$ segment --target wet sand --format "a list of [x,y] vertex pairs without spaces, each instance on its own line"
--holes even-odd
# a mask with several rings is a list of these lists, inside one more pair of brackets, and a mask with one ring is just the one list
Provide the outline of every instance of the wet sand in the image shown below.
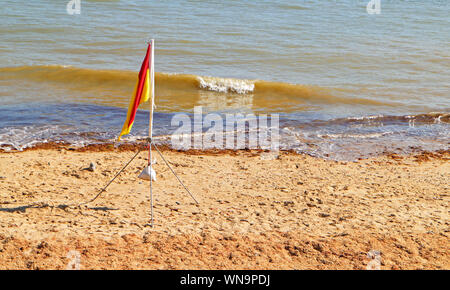
[[[282,151],[278,156],[259,151],[197,152],[178,152],[166,149],[162,152],[201,204],[196,204],[183,189],[159,156],[156,163],[157,180],[154,184],[154,203],[155,225],[149,228],[150,214],[149,182],[136,178],[146,164],[147,152],[142,152],[102,195],[91,204],[75,206],[92,198],[134,154],[133,148],[90,147],[80,150],[50,147],[15,153],[0,153],[0,269],[65,269],[72,259],[68,252],[75,250],[80,254],[80,269],[365,269],[370,260],[367,254],[370,250],[381,251],[381,269],[450,269],[449,214],[450,152],[424,153],[408,156],[387,155],[355,162],[336,162]],[[92,162],[97,165],[94,171],[84,170]]]

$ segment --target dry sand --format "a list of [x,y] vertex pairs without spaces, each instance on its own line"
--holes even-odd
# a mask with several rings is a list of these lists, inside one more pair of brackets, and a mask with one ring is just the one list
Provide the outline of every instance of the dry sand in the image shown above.
[[[17,153],[0,153],[0,269],[65,269],[70,259],[68,252],[76,249],[80,254],[81,269],[365,269],[369,260],[367,252],[377,250],[381,252],[381,269],[449,269],[449,198],[450,154],[446,152],[403,157],[390,155],[354,162],[335,162],[282,151],[277,159],[270,160],[273,156],[254,151],[224,152],[179,152],[163,150],[173,167],[201,203],[197,206],[158,157],[157,180],[154,184],[155,208],[155,228],[147,226],[150,215],[149,182],[136,178],[146,163],[147,153],[143,152],[117,180],[92,204],[72,208],[64,206],[90,200],[134,154],[131,150],[89,148],[81,151],[55,148],[33,150]],[[93,172],[84,170],[92,161],[97,165]]]

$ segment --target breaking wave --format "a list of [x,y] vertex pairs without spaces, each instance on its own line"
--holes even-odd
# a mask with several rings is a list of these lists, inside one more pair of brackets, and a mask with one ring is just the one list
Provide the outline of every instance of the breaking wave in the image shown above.
[[[201,76],[186,74],[155,73],[156,94],[160,96],[183,97],[190,93],[211,92],[221,94],[251,95],[260,99],[265,98],[269,100],[282,100],[288,104],[293,100],[300,100],[328,104],[350,104],[393,106],[397,104],[370,99],[340,96],[335,89],[316,86],[259,80],[254,80]],[[137,72],[120,70],[98,70],[57,65],[47,65],[45,66],[25,66],[0,68],[0,81],[8,85],[8,81],[12,84],[18,81],[29,81],[53,85],[61,88],[78,92],[96,94],[107,93],[118,96],[129,96],[136,80]]]

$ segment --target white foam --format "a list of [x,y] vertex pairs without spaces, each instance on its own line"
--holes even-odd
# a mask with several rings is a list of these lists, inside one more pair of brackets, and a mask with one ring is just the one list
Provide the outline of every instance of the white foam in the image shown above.
[[353,117],[348,117],[347,120],[354,121],[371,120],[385,117],[382,115],[368,115],[370,116]]
[[200,83],[200,87],[207,90],[225,93],[230,92],[241,94],[245,94],[254,91],[255,86],[253,82],[249,80],[234,79],[228,78],[204,77],[198,77]]
[[48,137],[52,135],[56,131],[58,131],[58,126],[53,126],[42,128],[43,127],[26,126],[21,128],[0,128],[0,148],[6,151],[16,150],[21,151],[36,144],[41,143],[48,143]]
[[342,138],[353,138],[357,139],[376,138],[382,137],[384,136],[393,134],[393,132],[382,132],[378,133],[358,134],[350,134],[346,133],[338,134],[318,134],[316,135],[320,138],[335,138],[333,139]]

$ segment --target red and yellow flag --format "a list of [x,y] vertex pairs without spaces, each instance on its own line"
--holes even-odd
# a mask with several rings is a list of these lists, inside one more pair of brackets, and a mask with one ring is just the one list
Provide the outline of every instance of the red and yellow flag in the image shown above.
[[149,44],[147,50],[145,58],[141,66],[134,92],[129,104],[127,118],[124,124],[121,132],[117,140],[120,141],[121,136],[129,134],[134,122],[136,113],[138,108],[140,104],[145,102],[149,100],[150,94],[150,68],[149,61],[150,60],[151,44]]

